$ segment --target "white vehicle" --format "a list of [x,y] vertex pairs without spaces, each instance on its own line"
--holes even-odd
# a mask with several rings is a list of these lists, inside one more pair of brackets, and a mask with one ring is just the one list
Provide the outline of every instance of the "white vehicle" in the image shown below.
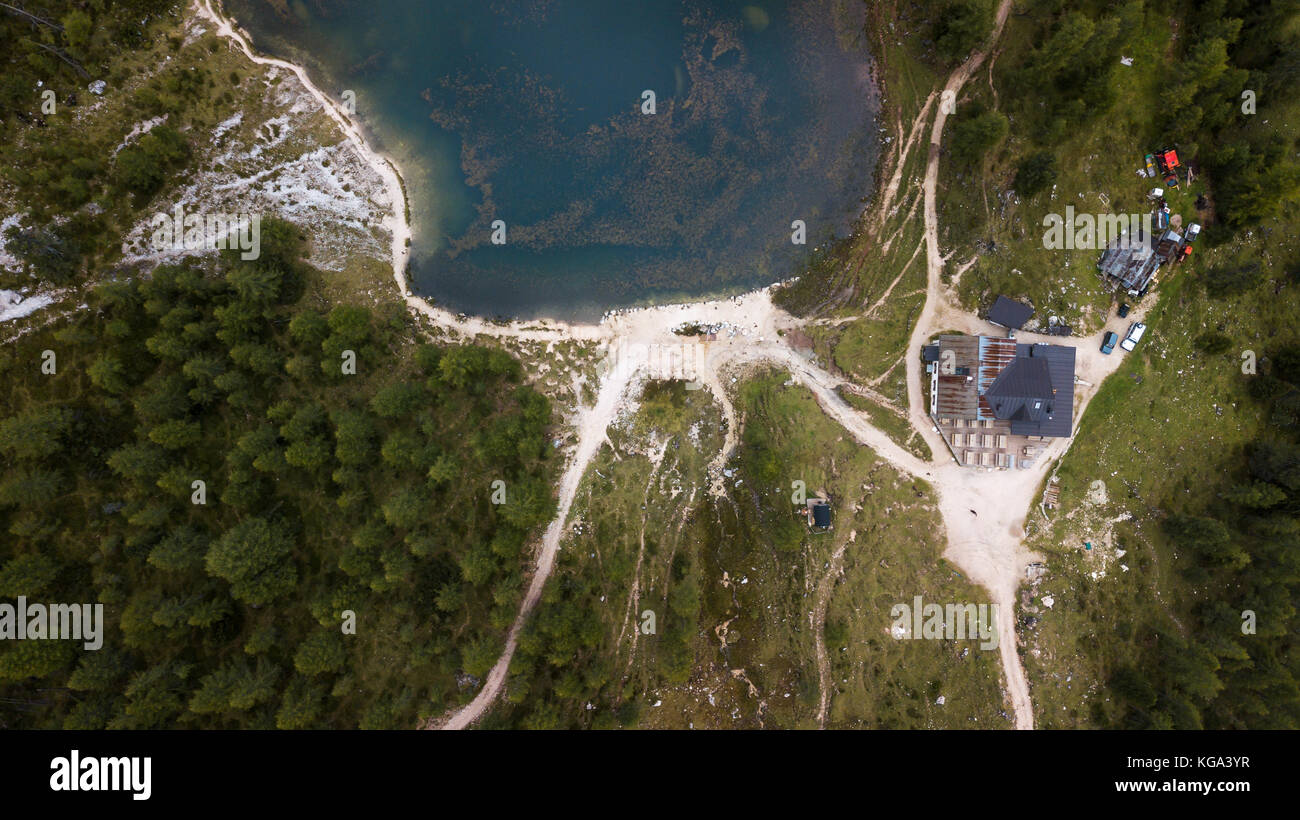
[[1123,350],[1131,352],[1135,347],[1145,333],[1146,327],[1144,323],[1138,322],[1131,325],[1124,339],[1121,341],[1120,346]]

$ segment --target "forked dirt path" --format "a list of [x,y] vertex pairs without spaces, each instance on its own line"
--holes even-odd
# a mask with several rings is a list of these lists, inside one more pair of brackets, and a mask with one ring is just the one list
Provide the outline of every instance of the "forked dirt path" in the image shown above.
[[[1015,648],[1014,597],[1027,557],[1021,544],[1025,512],[1042,477],[1035,470],[991,476],[950,463],[937,465],[924,462],[894,442],[844,402],[834,390],[842,381],[780,343],[776,330],[797,327],[800,322],[772,305],[769,288],[722,302],[672,306],[618,314],[600,325],[614,338],[643,344],[672,343],[671,329],[687,321],[727,319],[747,328],[746,337],[712,344],[702,373],[696,376],[716,395],[730,423],[723,459],[734,445],[738,426],[718,373],[725,368],[768,363],[787,370],[814,395],[820,406],[858,440],[904,473],[927,480],[935,487],[948,536],[947,554],[974,582],[987,588],[999,605],[999,644],[1006,685],[1018,728],[1032,728],[1033,717],[1027,682]],[[985,324],[956,308],[941,285],[943,259],[938,247],[935,199],[939,150],[948,110],[940,105],[931,128],[930,151],[923,185],[927,267],[927,300],[908,349],[909,417],[941,462],[948,450],[925,414],[920,392],[919,357],[911,354],[936,331],[944,329],[986,330]],[[590,427],[613,419],[594,411],[585,417],[578,452],[563,473],[560,514],[548,529],[530,593],[510,633],[504,653],[480,694],[468,706],[445,719],[444,728],[464,728],[478,719],[499,692],[521,629],[551,568],[558,539],[575,487],[596,449],[583,443],[603,440],[604,432]],[[933,99],[933,94],[899,148],[899,159],[880,205],[886,212],[896,198],[906,154],[918,137]],[[980,51],[955,70],[944,88],[954,98],[985,57]],[[828,662],[823,651],[818,654],[819,680],[823,682],[818,718],[823,724],[829,703]],[[623,392],[628,383],[601,383],[597,405]],[[1010,9],[1011,0],[1001,0],[991,42],[995,42]],[[987,510],[976,528],[964,519],[972,508]]]
[[[771,287],[729,299],[613,313],[596,325],[544,321],[503,323],[449,314],[410,292],[406,278],[410,227],[401,180],[392,162],[369,147],[358,123],[311,81],[304,70],[292,63],[255,54],[246,36],[205,0],[194,0],[192,9],[253,62],[289,70],[319,102],[382,180],[391,202],[392,263],[395,281],[409,308],[443,328],[470,339],[477,335],[538,341],[585,340],[610,349],[622,345],[614,365],[601,378],[593,406],[580,410],[575,421],[578,440],[560,477],[557,512],[541,538],[530,583],[500,657],[472,702],[426,724],[427,728],[465,729],[482,717],[502,691],[520,634],[537,603],[551,573],[581,480],[606,438],[606,432],[642,380],[658,377],[645,354],[650,345],[679,345],[684,341],[671,330],[688,322],[726,322],[731,334],[711,344],[695,378],[716,397],[728,422],[726,442],[709,469],[718,474],[738,441],[740,424],[722,380],[722,373],[767,365],[782,368],[812,392],[821,408],[857,440],[903,473],[928,482],[935,490],[947,535],[946,555],[973,582],[987,589],[998,605],[999,652],[1017,728],[1032,728],[1033,717],[1028,685],[1015,648],[1014,598],[1029,557],[1022,544],[1026,512],[1053,462],[1067,450],[1071,439],[1056,439],[1032,470],[992,472],[957,466],[925,411],[918,352],[921,345],[943,329],[988,334],[993,327],[960,309],[941,279],[944,261],[938,245],[936,196],[939,150],[948,113],[944,98],[954,100],[987,56],[978,51],[950,75],[942,94],[930,94],[905,138],[900,131],[893,171],[870,219],[887,220],[898,199],[906,157],[924,133],[931,109],[935,109],[922,188],[927,276],[926,300],[905,354],[910,422],[930,446],[936,460],[929,464],[901,447],[841,399],[835,389],[845,382],[793,351],[777,334],[804,324],[771,303]],[[1104,378],[1118,367],[1121,356],[1102,356],[1091,341],[1053,338],[1052,343],[1076,345],[1081,389],[1076,390],[1075,424]],[[817,657],[822,690],[817,719],[823,724],[829,707],[828,663],[823,640]],[[988,49],[996,42],[1013,4],[1000,0]],[[827,591],[834,580],[833,572],[821,580]],[[1023,341],[1037,341],[1031,334],[1022,334]]]

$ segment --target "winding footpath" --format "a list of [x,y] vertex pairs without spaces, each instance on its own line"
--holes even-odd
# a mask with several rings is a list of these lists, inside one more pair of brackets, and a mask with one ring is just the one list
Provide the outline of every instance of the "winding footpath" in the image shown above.
[[605,431],[612,422],[636,371],[632,368],[617,368],[602,382],[595,406],[585,412],[579,426],[579,442],[560,479],[559,503],[556,515],[544,532],[535,570],[519,612],[509,631],[504,652],[488,674],[485,684],[473,701],[446,721],[441,728],[450,729],[464,729],[478,719],[497,697],[504,683],[522,629],[529,615],[540,599],[543,588],[553,569],[569,512],[586,469],[605,440]]
[[[986,471],[957,465],[927,414],[917,350],[943,329],[988,334],[994,328],[959,308],[941,277],[945,261],[939,249],[936,197],[940,148],[949,108],[929,95],[905,138],[900,129],[895,168],[869,218],[886,222],[898,196],[907,153],[919,142],[932,109],[928,157],[922,187],[927,275],[926,300],[903,357],[906,363],[909,422],[935,453],[935,462],[925,462],[902,447],[842,400],[835,389],[846,383],[791,349],[780,336],[807,323],[773,305],[770,287],[729,299],[611,313],[600,324],[571,324],[553,321],[501,323],[449,313],[410,293],[406,277],[411,231],[402,181],[393,162],[370,147],[359,124],[311,81],[301,66],[256,54],[245,34],[213,7],[211,0],[194,0],[194,11],[254,63],[290,71],[319,102],[383,182],[393,210],[384,227],[392,233],[391,253],[394,279],[410,310],[469,340],[478,335],[532,341],[582,340],[599,344],[616,363],[601,378],[593,406],[578,411],[577,440],[560,477],[557,511],[536,548],[535,568],[500,657],[472,702],[426,724],[426,728],[462,729],[470,727],[489,710],[503,690],[518,640],[553,570],[572,506],[584,475],[606,439],[606,431],[644,380],[656,378],[644,353],[651,345],[680,343],[672,329],[688,322],[725,323],[744,332],[709,343],[706,359],[696,377],[717,401],[727,422],[726,442],[708,470],[716,479],[738,441],[740,423],[721,379],[724,372],[768,365],[785,370],[812,393],[822,410],[857,440],[901,472],[931,484],[948,534],[945,554],[971,581],[987,589],[998,606],[999,653],[1007,692],[1017,728],[1032,728],[1034,718],[1028,683],[1016,649],[1015,596],[1030,556],[1022,545],[1026,515],[1050,468],[1068,448],[1071,439],[1056,439],[1032,470]],[[1052,338],[1052,343],[1076,345],[1080,388],[1076,390],[1075,425],[1100,384],[1123,360],[1100,355],[1092,339]],[[955,100],[999,38],[1011,7],[1011,0],[1000,0],[989,44],[951,72],[939,100]],[[830,698],[824,646],[819,644],[819,724],[824,725]],[[835,574],[834,561],[821,584],[828,596]],[[1021,334],[1023,342],[1038,341],[1032,334]],[[716,480],[712,492],[723,492]]]

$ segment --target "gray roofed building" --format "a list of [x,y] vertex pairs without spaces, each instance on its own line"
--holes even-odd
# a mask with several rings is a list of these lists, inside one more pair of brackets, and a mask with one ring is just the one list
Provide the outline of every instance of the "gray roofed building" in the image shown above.
[[1072,431],[1075,351],[1073,347],[1022,344],[1017,346],[1016,357],[998,376],[985,392],[984,396],[996,418],[1010,421],[1012,434],[1017,435],[1055,437],[1069,437]]
[[1019,329],[1027,322],[1034,312],[1032,307],[1000,295],[988,312],[988,321],[1014,330]]
[[828,500],[824,498],[806,498],[805,510],[808,526],[820,531],[825,531],[831,529],[831,510]]
[[814,505],[812,509],[814,526],[823,529],[829,528],[831,524],[830,506],[824,502],[819,504]]

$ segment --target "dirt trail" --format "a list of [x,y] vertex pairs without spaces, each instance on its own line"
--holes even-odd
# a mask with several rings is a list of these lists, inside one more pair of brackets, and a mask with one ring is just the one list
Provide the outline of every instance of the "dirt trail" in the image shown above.
[[[1017,728],[1033,728],[1033,713],[1028,683],[1015,648],[1016,634],[1014,627],[1015,593],[1030,557],[1023,546],[1025,515],[1050,461],[1043,456],[1034,470],[997,472],[972,469],[949,463],[935,468],[939,505],[949,537],[944,555],[964,571],[968,578],[988,590],[997,604],[1000,658]],[[987,332],[989,326],[959,309],[941,277],[945,261],[939,248],[936,194],[942,136],[950,110],[943,100],[954,101],[997,41],[1013,3],[1009,0],[1001,0],[987,49],[974,53],[950,75],[932,124],[923,190],[927,273],[927,298],[908,345],[906,360],[909,419],[939,460],[952,457],[927,412],[922,390],[921,361],[916,352],[936,334],[944,330]]]
[[836,578],[842,571],[844,554],[849,544],[855,540],[856,531],[852,531],[845,541],[835,550],[817,587],[814,609],[809,614],[810,628],[814,636],[819,678],[820,697],[817,718],[818,727],[824,729],[829,708],[831,687],[829,655],[825,638],[825,629],[826,615],[831,595],[834,589]]
[[[916,352],[936,334],[949,329],[971,334],[1001,335],[1003,331],[962,310],[941,276],[945,261],[939,249],[936,198],[940,143],[948,112],[941,104],[931,128],[930,152],[923,184],[927,274],[927,299],[909,342],[906,358],[909,417],[914,428],[926,439],[937,458],[949,462],[934,468],[934,481],[948,534],[948,545],[944,555],[961,569],[967,578],[989,590],[998,606],[999,649],[1008,693],[1012,703],[1017,728],[1033,728],[1033,712],[1028,683],[1016,649],[1015,597],[1026,567],[1035,557],[1023,545],[1025,520],[1044,479],[1073,441],[1073,437],[1054,439],[1031,469],[1002,471],[974,469],[957,465],[926,412],[926,399],[922,394],[921,361]],[[1047,342],[1076,348],[1075,426],[1105,378],[1119,368],[1122,356],[1101,354],[1096,338],[1050,337],[1021,332],[1016,337],[1022,343]],[[986,52],[977,52],[955,71],[944,87],[954,101],[985,58]],[[1012,5],[1010,0],[1001,0],[990,44],[996,43]],[[1112,316],[1106,329],[1122,332],[1128,322],[1140,320],[1145,311],[1137,311],[1125,321]]]
[[900,186],[908,155],[922,132],[920,126],[927,119],[929,110],[935,99],[935,94],[931,93],[917,114],[909,133],[904,140],[900,132],[893,172],[889,181],[882,192],[879,202],[877,216],[882,225],[887,219]]
[[[578,443],[560,479],[560,498],[556,515],[545,531],[529,589],[508,634],[504,650],[479,693],[468,705],[438,720],[431,720],[426,728],[463,729],[478,721],[501,692],[520,634],[553,568],[570,510],[583,475],[606,438],[606,430],[616,418],[634,387],[647,377],[650,366],[649,351],[653,345],[682,344],[682,339],[671,330],[687,322],[725,322],[741,331],[711,345],[710,353],[695,376],[714,394],[730,424],[720,459],[724,459],[737,442],[735,413],[717,372],[717,364],[731,359],[725,352],[715,356],[714,352],[749,348],[752,340],[775,347],[778,310],[771,302],[769,288],[731,299],[684,305],[672,305],[613,314],[595,328],[595,335],[610,341],[614,359],[601,378],[594,408],[582,411],[577,426]],[[719,476],[722,465],[715,459]]]
[[483,687],[471,703],[448,718],[439,728],[450,729],[464,729],[477,720],[500,693],[521,632],[538,600],[553,568],[570,509],[583,475],[605,439],[607,428],[614,420],[639,368],[614,368],[601,384],[594,407],[583,412],[578,427],[578,444],[560,479],[559,503],[556,516],[545,530],[532,579],[517,616],[509,632],[503,653],[491,670]]
[[877,312],[887,301],[895,288],[904,277],[926,242],[919,243],[913,254],[900,270],[897,276],[889,285],[875,303],[871,305],[863,315],[865,319],[874,317]]
[[[941,275],[944,263],[939,247],[938,237],[936,196],[940,146],[950,107],[943,102],[946,97],[955,104],[962,88],[987,56],[987,49],[974,53],[952,73],[945,86],[931,127],[927,165],[922,185],[924,200],[924,229],[927,265],[927,292],[925,304],[909,341],[907,361],[907,386],[911,421],[936,455],[947,452],[947,448],[925,411],[925,403],[921,393],[920,358],[911,352],[918,350],[937,332],[947,329],[966,331],[970,317],[955,306],[956,302],[942,283]],[[1011,0],[1002,0],[996,12],[995,25],[988,47],[997,42],[1012,5]]]
[[[881,458],[912,476],[927,477],[934,470],[870,424],[840,398],[834,389],[844,381],[807,361],[781,341],[776,329],[795,326],[798,321],[772,303],[769,288],[727,300],[661,307],[621,313],[606,319],[600,328],[621,342],[619,362],[606,372],[600,384],[595,408],[582,412],[577,430],[578,444],[560,479],[560,502],[555,518],[546,530],[529,590],[507,638],[505,649],[475,699],[462,709],[429,724],[429,728],[463,729],[477,721],[500,694],[519,635],[554,566],[554,560],[580,480],[605,439],[607,426],[612,423],[635,385],[645,377],[649,363],[644,354],[650,345],[681,343],[671,329],[687,322],[710,321],[727,323],[745,330],[710,344],[709,353],[696,376],[716,396],[730,425],[721,456],[724,460],[738,440],[738,425],[720,374],[731,369],[773,364],[785,370],[811,391],[821,407],[861,443],[871,447]],[[720,470],[722,462],[712,462]]]
[[710,494],[717,498],[725,497],[724,473],[725,465],[738,444],[739,420],[729,396],[714,366],[706,366],[697,375],[697,379],[707,387],[721,407],[727,428],[725,434],[723,447],[708,466],[707,473],[712,479],[710,486]]
[[[645,534],[650,498],[649,494],[672,439],[667,437],[661,444],[657,452],[651,454],[651,469],[643,495],[643,509],[640,526],[638,554],[625,612],[625,617],[615,647],[615,654],[617,654],[627,633],[628,627],[633,621],[636,606],[639,602],[641,574],[645,553]],[[640,630],[634,625],[632,631],[632,644],[629,654],[629,666],[635,656],[637,641]]]

